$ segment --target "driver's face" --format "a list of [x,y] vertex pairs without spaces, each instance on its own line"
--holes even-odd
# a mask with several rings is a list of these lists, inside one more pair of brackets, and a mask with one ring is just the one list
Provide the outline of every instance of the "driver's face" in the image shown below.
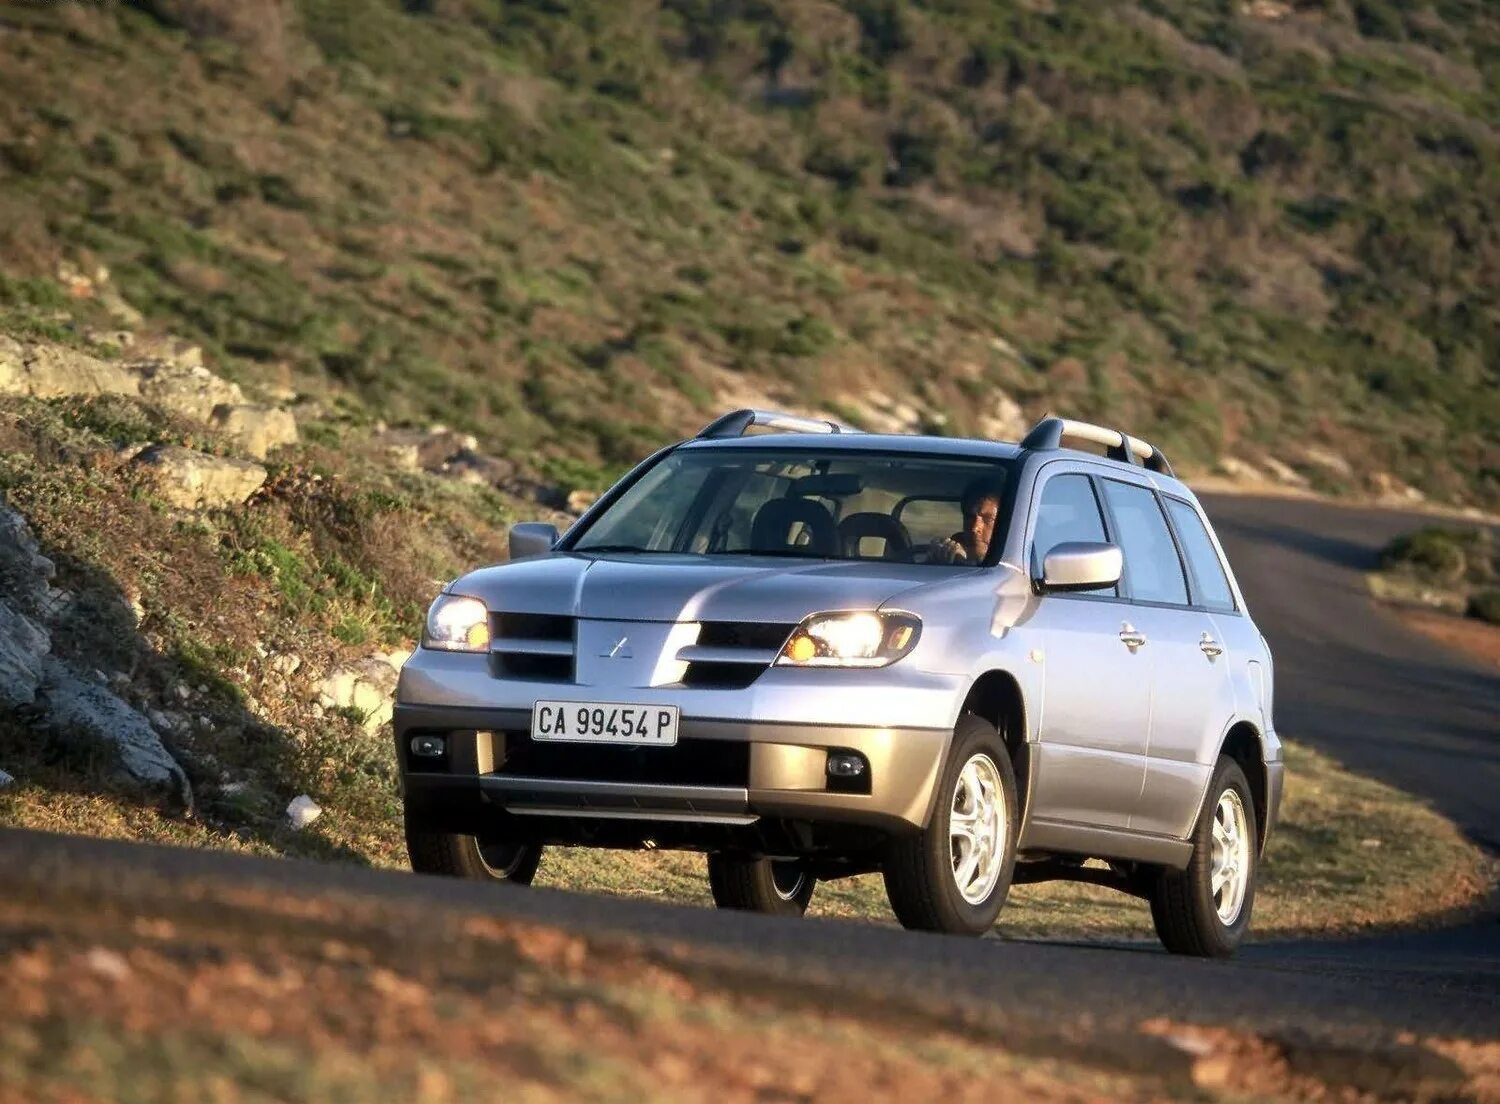
[[964,532],[973,548],[975,560],[983,560],[987,555],[997,521],[1000,503],[996,498],[985,498],[979,502],[973,512],[964,512]]

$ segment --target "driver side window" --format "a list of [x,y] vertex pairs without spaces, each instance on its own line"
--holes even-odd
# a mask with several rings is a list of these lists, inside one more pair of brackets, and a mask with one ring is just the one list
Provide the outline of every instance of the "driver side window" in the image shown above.
[[[1044,486],[1038,508],[1031,553],[1033,574],[1040,577],[1044,556],[1057,545],[1068,542],[1106,542],[1107,538],[1102,512],[1090,478],[1080,473],[1053,475]],[[1118,596],[1118,586],[1091,592],[1095,594]]]

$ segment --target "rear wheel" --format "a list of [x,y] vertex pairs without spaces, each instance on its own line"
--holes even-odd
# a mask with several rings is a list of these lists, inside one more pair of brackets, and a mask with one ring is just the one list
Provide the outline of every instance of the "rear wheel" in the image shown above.
[[542,852],[541,846],[508,842],[489,838],[482,839],[467,835],[426,831],[408,815],[406,819],[406,842],[412,869],[416,872],[489,881],[503,881],[528,886],[536,875]]
[[993,926],[1007,896],[1014,867],[1018,816],[1014,771],[1006,748],[994,726],[973,714],[965,714],[956,725],[950,755],[938,783],[937,800],[926,828],[892,842],[883,869],[888,898],[899,922],[906,928],[978,936]]
[[1150,898],[1156,931],[1166,949],[1172,953],[1202,957],[1229,957],[1249,928],[1257,874],[1257,826],[1252,793],[1241,767],[1230,758],[1220,758],[1193,835],[1194,852],[1185,870],[1167,870],[1159,873]]
[[776,860],[765,858],[745,858],[716,853],[708,856],[708,869],[711,892],[716,905],[720,908],[784,915],[802,915],[809,905],[817,880],[804,863],[793,860]]

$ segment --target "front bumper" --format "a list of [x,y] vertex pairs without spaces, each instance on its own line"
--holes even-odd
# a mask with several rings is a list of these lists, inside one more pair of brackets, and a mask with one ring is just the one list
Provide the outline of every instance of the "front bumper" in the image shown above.
[[[763,821],[859,826],[893,834],[925,824],[935,784],[952,729],[848,724],[817,724],[682,717],[676,748],[533,743],[530,739],[531,709],[400,704],[394,714],[396,750],[409,814],[442,830],[482,835],[517,817],[536,825],[581,819],[744,829]],[[862,779],[832,780],[826,768],[830,751],[858,753],[867,763]],[[439,760],[414,755],[410,747],[413,735],[442,735],[447,752]]]

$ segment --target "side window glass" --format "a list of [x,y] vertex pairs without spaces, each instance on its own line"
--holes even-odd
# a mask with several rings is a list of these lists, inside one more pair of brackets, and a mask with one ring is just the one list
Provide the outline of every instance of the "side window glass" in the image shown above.
[[1104,493],[1117,528],[1119,541],[1124,557],[1126,582],[1131,599],[1180,605],[1188,605],[1188,591],[1179,556],[1165,517],[1153,492],[1147,488],[1114,480],[1104,480]]
[[1168,497],[1167,505],[1191,568],[1199,603],[1212,610],[1232,612],[1235,608],[1233,594],[1225,569],[1201,517],[1189,503]]
[[[1069,542],[1105,542],[1107,538],[1101,511],[1090,479],[1084,474],[1064,474],[1051,477],[1044,486],[1038,508],[1032,543],[1032,570],[1039,575],[1045,554],[1059,544]],[[1118,586],[1104,590],[1089,592],[1096,594],[1118,594]]]

